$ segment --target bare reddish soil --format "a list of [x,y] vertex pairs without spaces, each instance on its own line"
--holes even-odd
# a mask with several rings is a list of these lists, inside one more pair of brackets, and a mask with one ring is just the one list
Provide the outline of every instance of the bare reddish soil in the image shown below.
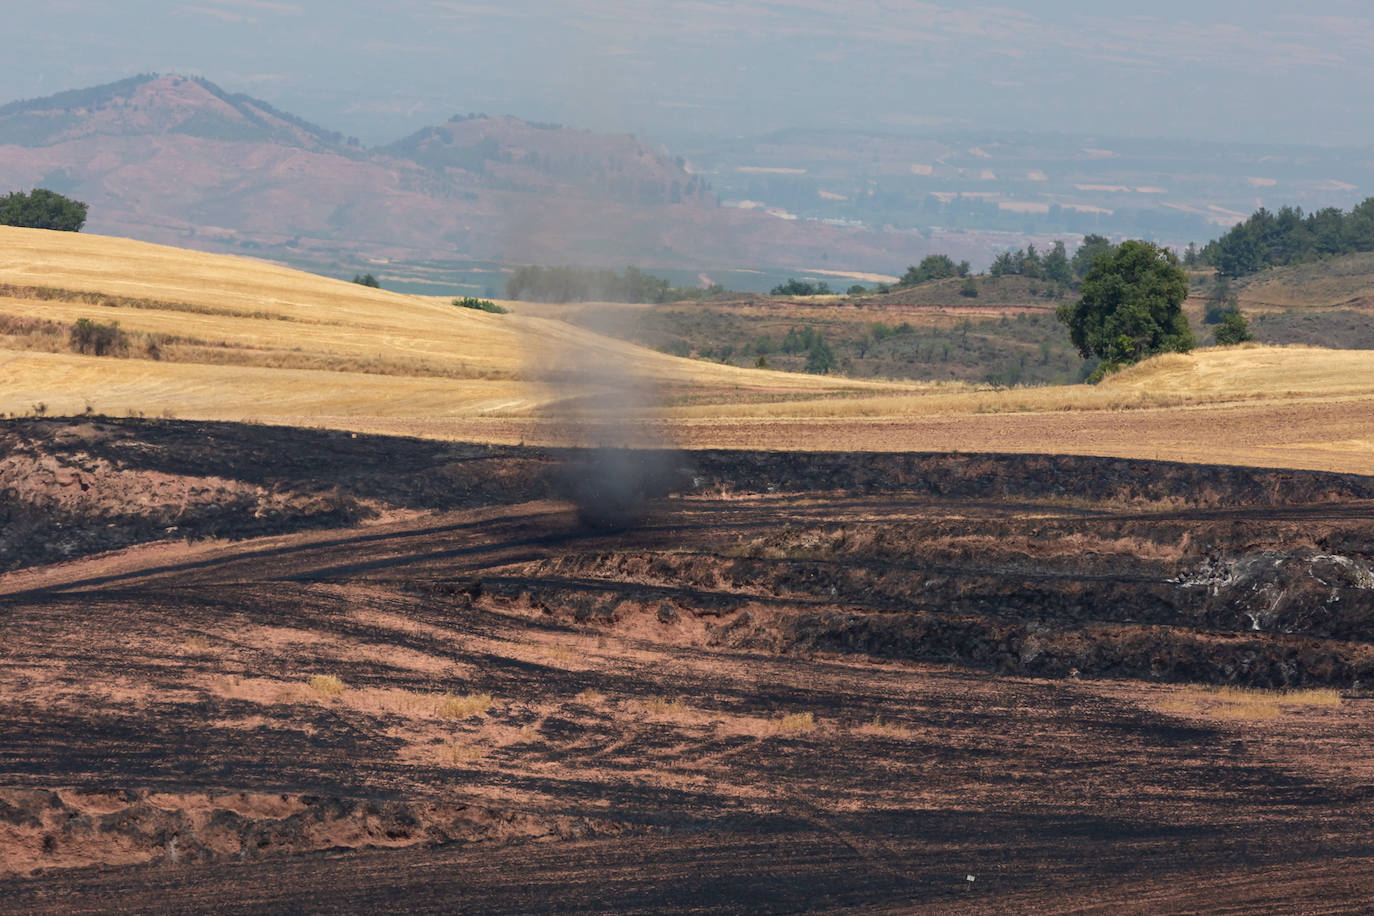
[[[7,575],[0,579],[0,911],[480,911],[1112,910],[1361,911],[1374,893],[1374,753],[1369,749],[1374,480],[1355,476],[1070,457],[741,453],[586,455],[221,424],[15,420],[3,426]],[[1337,692],[1233,702],[1203,684],[1337,687]],[[604,506],[641,493],[653,497],[636,513]]]

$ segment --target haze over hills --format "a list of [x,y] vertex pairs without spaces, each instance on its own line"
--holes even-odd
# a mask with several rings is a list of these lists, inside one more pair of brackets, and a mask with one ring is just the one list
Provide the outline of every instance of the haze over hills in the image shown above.
[[[833,263],[843,270],[889,270],[930,250],[932,242],[913,232],[862,231],[720,206],[707,183],[681,160],[625,135],[604,135],[501,117],[471,116],[431,127],[375,151],[246,96],[229,94],[205,80],[172,76],[145,76],[0,108],[0,187],[46,186],[91,203],[91,231],[206,249],[264,253],[349,264],[362,259],[438,260],[456,258],[517,263],[645,264],[690,270]],[[990,240],[966,235],[942,246],[963,257],[984,257],[995,247]]]
[[1072,247],[1082,233],[1152,238],[1177,248],[1209,240],[1259,206],[1299,205],[1308,210],[1354,205],[1374,184],[1374,157],[1340,149],[1147,141],[1066,135],[910,134],[802,129],[670,149],[623,134],[605,134],[503,116],[459,115],[375,148],[243,94],[232,94],[201,78],[148,75],[0,107],[0,190],[45,186],[91,203],[91,231],[190,247],[265,256],[338,276],[387,264],[393,279],[419,289],[497,294],[506,266],[537,263],[619,268],[629,264],[673,274],[677,283],[718,282],[762,292],[792,273],[865,279],[897,274],[926,254],[938,251],[983,267],[1001,250],[1063,239]]

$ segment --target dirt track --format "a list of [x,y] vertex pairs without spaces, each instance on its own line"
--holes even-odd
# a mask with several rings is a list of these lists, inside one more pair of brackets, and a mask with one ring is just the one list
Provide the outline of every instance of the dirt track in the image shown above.
[[[848,907],[969,911],[1136,909],[1360,910],[1374,892],[1374,757],[1363,738],[1371,726],[1369,620],[1374,610],[1374,481],[1357,477],[1080,459],[979,456],[817,456],[705,453],[655,462],[656,483],[671,491],[631,531],[588,531],[560,495],[569,455],[206,425],[118,423],[57,447],[63,424],[9,426],[36,462],[54,456],[53,501],[27,491],[23,519],[102,517],[104,503],[77,500],[65,472],[105,458],[165,489],[208,477],[245,499],[221,514],[188,499],[178,509],[210,536],[257,534],[247,541],[179,540],[172,503],[145,502],[153,543],[0,578],[0,864],[0,909],[21,912],[224,910],[771,911]],[[1250,709],[1193,686],[1198,682],[1339,686],[1339,705],[1298,701]],[[443,713],[443,698],[490,694],[489,706],[463,715]],[[109,546],[136,541],[134,520],[120,517]],[[326,673],[344,682],[337,695],[309,685]]]

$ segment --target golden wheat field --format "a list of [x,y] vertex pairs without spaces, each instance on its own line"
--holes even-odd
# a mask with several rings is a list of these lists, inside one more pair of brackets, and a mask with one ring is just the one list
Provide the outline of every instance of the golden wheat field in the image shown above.
[[[693,447],[1061,452],[1374,472],[1374,352],[1246,346],[1159,357],[1112,377],[1101,385],[992,390],[960,385],[865,381],[747,369],[673,357],[573,327],[546,309],[512,302],[506,316],[456,308],[449,301],[372,289],[256,261],[103,237],[0,227],[0,414],[95,413],[252,421],[499,442],[567,441],[570,418],[592,427],[603,421],[626,421],[644,442],[674,441]],[[126,338],[121,356],[95,356],[72,351],[69,327],[80,318],[118,323]]]
[[[497,315],[454,307],[448,300],[402,295],[239,258],[211,255],[120,239],[0,227],[0,315],[9,318],[0,386],[0,412],[23,413],[42,403],[51,414],[95,411],[205,418],[345,422],[351,417],[425,419],[551,410],[629,377],[655,390],[754,396],[813,396],[902,386],[746,370],[672,357],[552,321],[517,314]],[[124,359],[73,354],[64,328],[31,328],[25,321],[70,324],[81,318],[118,324],[130,339]]]

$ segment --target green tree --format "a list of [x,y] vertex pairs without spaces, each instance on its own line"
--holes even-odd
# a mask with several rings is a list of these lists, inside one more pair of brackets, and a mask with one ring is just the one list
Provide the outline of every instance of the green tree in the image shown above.
[[1253,340],[1254,338],[1247,321],[1240,309],[1233,309],[1226,312],[1214,331],[1214,337],[1218,345],[1231,345]]
[[1087,234],[1071,260],[1071,266],[1075,274],[1081,278],[1085,277],[1092,268],[1097,258],[1110,252],[1113,247],[1110,241],[1106,237],[1095,234]]
[[801,281],[790,277],[787,283],[776,286],[771,290],[771,295],[808,296],[817,295],[831,295],[831,289],[827,282],[823,281],[814,284],[806,281]]
[[381,289],[380,284],[377,278],[369,272],[363,275],[355,275],[351,282],[371,288],[376,288]]
[[13,192],[0,198],[0,225],[74,232],[80,231],[86,222],[88,207],[86,203],[71,199],[50,190],[39,188],[29,193]]
[[1051,250],[1044,257],[1042,263],[1042,273],[1046,279],[1065,286],[1071,284],[1074,278],[1065,245],[1062,241],[1057,240]]
[[813,374],[827,374],[834,370],[838,364],[833,351],[822,335],[817,334],[811,346],[808,351],[804,371]]
[[972,276],[965,278],[959,292],[961,296],[968,298],[976,298],[979,294],[978,285]]
[[1023,260],[1021,253],[1008,250],[998,253],[994,258],[989,270],[990,275],[995,278],[1007,275],[1019,274],[1021,264]]
[[1217,324],[1224,320],[1227,313],[1238,309],[1237,298],[1231,284],[1231,279],[1223,274],[1217,274],[1204,311],[1203,324]]
[[[897,286],[910,286],[934,280],[939,280],[964,275],[959,273],[961,265],[956,265],[954,261],[945,254],[933,254],[924,257],[919,266],[910,266],[899,281]],[[966,261],[963,268],[967,272]]]
[[1150,242],[1131,240],[1098,257],[1084,279],[1079,302],[1058,308],[1058,318],[1069,327],[1071,340],[1083,357],[1099,357],[1107,368],[1132,363],[1161,352],[1187,352],[1195,346],[1196,340],[1181,307],[1188,294],[1188,279],[1173,253]]

